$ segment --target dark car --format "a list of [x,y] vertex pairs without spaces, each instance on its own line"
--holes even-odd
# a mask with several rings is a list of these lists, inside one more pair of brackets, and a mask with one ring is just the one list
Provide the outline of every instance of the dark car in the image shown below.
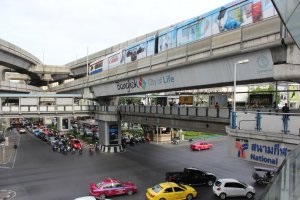
[[179,183],[189,185],[204,185],[213,186],[213,185],[216,180],[216,176],[213,174],[209,172],[204,171],[196,168],[184,168],[184,171],[182,172],[167,172],[166,175],[166,179],[167,181]]

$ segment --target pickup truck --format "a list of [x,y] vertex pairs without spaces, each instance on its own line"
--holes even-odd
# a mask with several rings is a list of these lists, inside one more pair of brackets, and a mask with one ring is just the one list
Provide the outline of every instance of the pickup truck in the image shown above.
[[204,185],[213,186],[213,185],[216,180],[216,176],[213,174],[209,172],[206,172],[202,170],[195,168],[184,168],[183,172],[166,172],[166,181],[189,185]]

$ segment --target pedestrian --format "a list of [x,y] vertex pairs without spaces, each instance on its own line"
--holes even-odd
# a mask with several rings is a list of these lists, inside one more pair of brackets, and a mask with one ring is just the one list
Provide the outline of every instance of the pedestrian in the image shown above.
[[230,103],[230,102],[227,103],[227,107],[230,111],[232,107],[232,105]]
[[283,130],[284,134],[287,134],[288,132],[288,125],[289,115],[287,114],[286,113],[289,113],[290,110],[287,103],[285,103],[285,104],[282,108],[282,113],[284,113],[286,114],[283,114],[283,119],[282,117],[284,127],[283,129],[285,130]]
[[282,112],[285,113],[289,113],[290,110],[287,103],[285,103],[285,104],[282,108]]
[[218,102],[217,101],[215,104],[215,108],[217,108],[218,110],[219,106]]

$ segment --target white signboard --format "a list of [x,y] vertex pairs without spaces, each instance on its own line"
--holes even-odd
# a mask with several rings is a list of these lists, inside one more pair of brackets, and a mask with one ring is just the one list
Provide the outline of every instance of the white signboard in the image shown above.
[[56,105],[73,105],[73,99],[71,98],[57,98],[56,101]]
[[38,105],[39,103],[39,99],[37,98],[20,98],[20,103],[21,107],[23,105]]
[[252,162],[256,162],[262,164],[270,165],[274,166],[279,167],[283,161],[286,157],[289,151],[291,151],[297,146],[295,145],[287,144],[278,142],[266,141],[261,141],[261,140],[246,138],[248,139],[242,138],[233,138],[230,143],[230,154],[236,157],[247,160]]

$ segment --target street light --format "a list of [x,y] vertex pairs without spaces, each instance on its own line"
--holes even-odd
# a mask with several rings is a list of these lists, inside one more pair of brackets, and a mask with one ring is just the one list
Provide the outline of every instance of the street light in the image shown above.
[[244,59],[246,60],[241,60],[235,63],[234,64],[234,87],[233,102],[233,112],[237,111],[236,110],[236,72],[237,64],[241,64],[248,63],[249,61],[249,59]]

